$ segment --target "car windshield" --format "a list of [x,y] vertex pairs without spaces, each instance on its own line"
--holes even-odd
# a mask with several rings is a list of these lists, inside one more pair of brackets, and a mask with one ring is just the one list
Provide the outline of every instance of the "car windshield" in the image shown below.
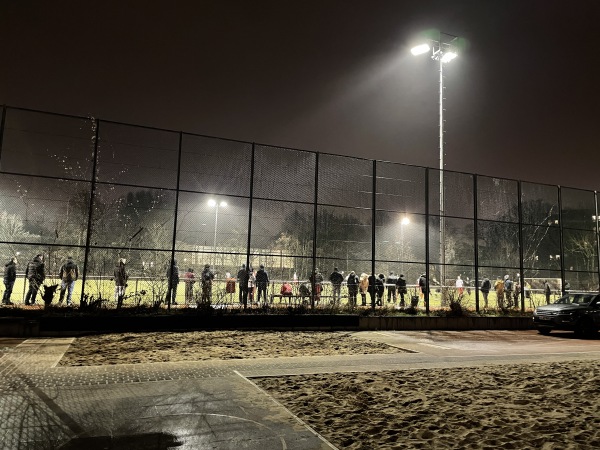
[[569,294],[562,297],[555,302],[557,304],[588,304],[596,296],[592,294]]

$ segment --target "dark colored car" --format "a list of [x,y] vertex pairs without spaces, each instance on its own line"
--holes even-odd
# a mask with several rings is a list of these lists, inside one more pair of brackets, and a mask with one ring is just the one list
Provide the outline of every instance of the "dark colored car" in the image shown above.
[[552,304],[537,307],[534,312],[533,317],[533,322],[535,326],[541,334],[549,334],[553,329],[560,330],[571,330],[580,335],[587,337],[592,337],[600,328],[600,294],[588,293],[570,293],[565,295]]

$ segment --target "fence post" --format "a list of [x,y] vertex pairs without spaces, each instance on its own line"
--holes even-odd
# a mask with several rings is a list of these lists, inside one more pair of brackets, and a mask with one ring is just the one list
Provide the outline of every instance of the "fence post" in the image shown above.
[[[177,231],[178,208],[180,184],[181,166],[182,146],[183,132],[179,132],[178,155],[178,161],[176,183],[176,192],[174,213],[173,232],[171,255],[170,268],[168,272],[170,275],[170,279],[166,281],[168,282],[167,297],[168,298],[167,305],[168,310],[170,313],[171,305],[172,289],[171,280],[174,277],[172,272],[174,267]],[[176,298],[173,298],[172,301],[176,301]]]
[[475,273],[474,280],[475,286],[474,286],[476,305],[476,310],[478,313],[480,309],[479,296],[479,260],[478,237],[478,190],[477,177],[476,173],[473,177],[473,187],[474,209],[474,253]]
[[561,281],[561,294],[564,295],[565,293],[565,278],[564,255],[564,247],[563,224],[563,220],[562,213],[563,209],[562,202],[562,188],[559,184],[558,189],[559,217],[559,232],[560,254],[560,259]]
[[308,279],[312,279],[311,284],[311,309],[315,309],[315,277],[314,277],[316,266],[317,238],[318,216],[318,185],[319,163],[319,157],[320,153],[316,153],[315,166],[314,196],[313,223],[313,237],[312,260],[312,266],[311,273]]
[[[425,248],[426,252],[425,257],[426,261],[425,262],[426,283],[424,295],[426,309],[426,313],[428,316],[430,312],[429,295],[429,288],[430,284],[429,280],[430,276],[430,247],[429,230],[430,226],[429,205],[429,168],[425,168]],[[441,294],[443,297],[443,280],[441,280]]]
[[88,269],[90,247],[91,241],[93,212],[96,186],[98,153],[100,120],[94,119],[95,128],[94,141],[93,163],[89,206],[88,221],[86,240],[84,262],[82,281],[82,289],[81,291],[80,306],[85,294],[87,273]]
[[521,181],[517,181],[518,195],[518,212],[519,234],[519,244],[520,276],[520,291],[519,296],[521,300],[521,311],[524,312],[525,308],[525,297],[524,293],[525,289],[524,264],[523,235],[523,222],[522,199],[522,186]]

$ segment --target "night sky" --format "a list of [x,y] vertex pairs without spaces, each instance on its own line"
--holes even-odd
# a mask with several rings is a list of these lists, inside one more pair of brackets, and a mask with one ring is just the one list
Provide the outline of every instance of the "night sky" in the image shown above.
[[0,0],[0,104],[102,118],[268,144],[433,167],[438,167],[438,73],[436,63],[426,56],[413,57],[409,50],[422,30],[436,29],[462,37],[468,44],[460,56],[446,66],[446,169],[590,189],[600,189],[600,126],[600,57],[597,50],[600,40],[600,0],[517,0],[429,1],[425,0],[167,1],[54,1]]

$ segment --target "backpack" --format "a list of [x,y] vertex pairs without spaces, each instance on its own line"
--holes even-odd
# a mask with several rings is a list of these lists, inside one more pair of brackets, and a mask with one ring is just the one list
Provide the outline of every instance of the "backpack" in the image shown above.
[[513,283],[511,280],[507,279],[504,283],[504,290],[507,291],[512,291]]

